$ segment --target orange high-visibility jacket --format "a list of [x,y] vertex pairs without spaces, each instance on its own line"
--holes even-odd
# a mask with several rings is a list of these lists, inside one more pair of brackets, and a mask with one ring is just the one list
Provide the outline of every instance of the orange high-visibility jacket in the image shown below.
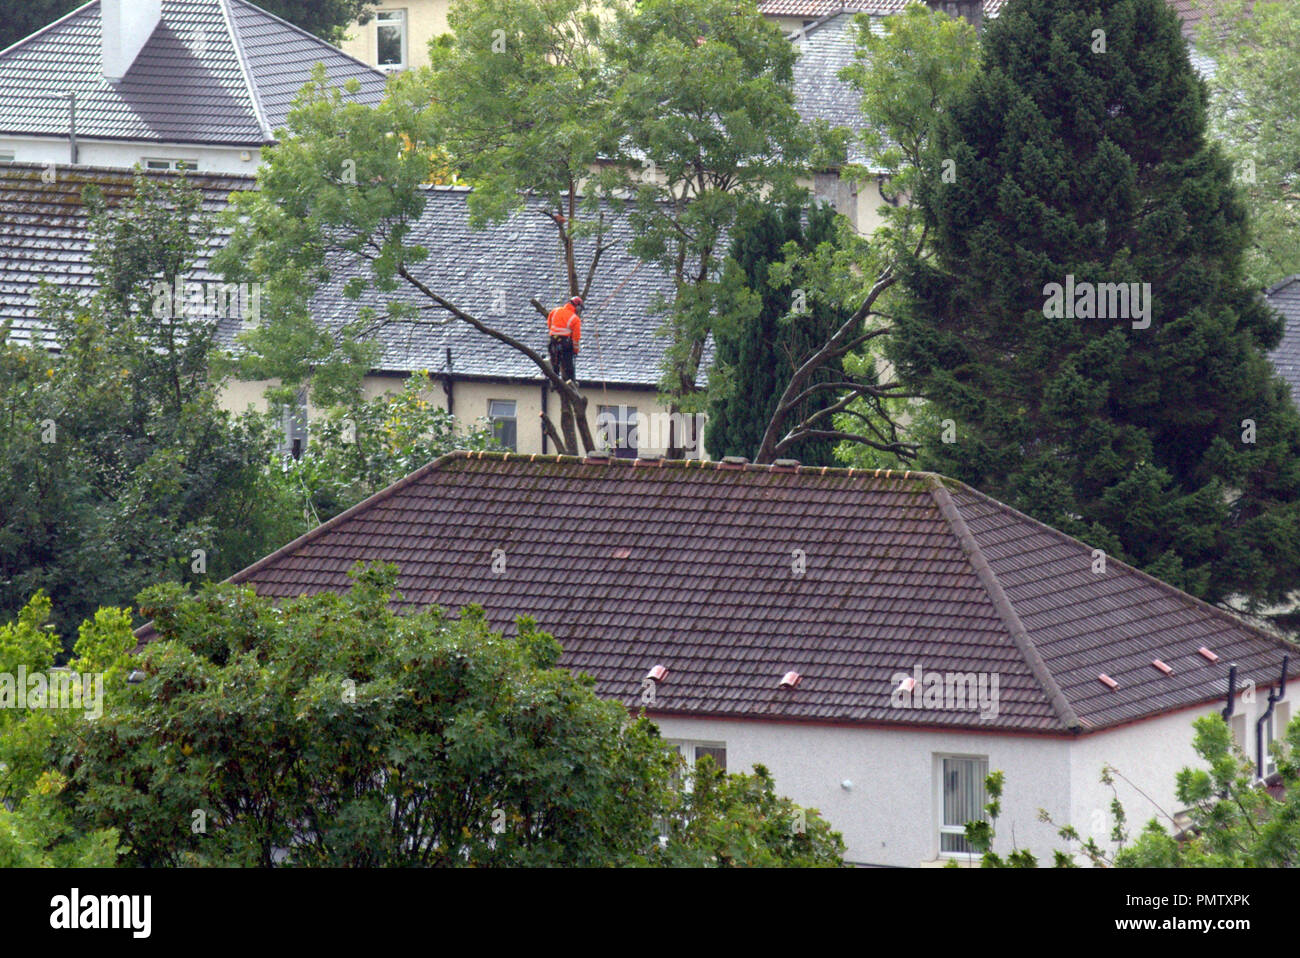
[[571,337],[575,353],[578,352],[581,332],[581,318],[574,306],[570,302],[552,311],[548,314],[548,327],[550,336],[558,336]]

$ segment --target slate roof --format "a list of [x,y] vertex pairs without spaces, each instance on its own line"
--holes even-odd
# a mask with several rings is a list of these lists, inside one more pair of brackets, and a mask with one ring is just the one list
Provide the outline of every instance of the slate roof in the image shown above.
[[[440,295],[499,329],[543,352],[546,342],[545,321],[528,302],[533,296],[549,308],[568,299],[553,223],[533,205],[484,230],[470,229],[465,187],[433,187],[426,194],[427,206],[408,240],[428,249],[428,258],[415,269],[420,276],[437,278]],[[584,306],[581,350],[577,365],[580,381],[649,386],[659,381],[667,340],[657,332],[662,320],[654,314],[655,295],[671,295],[670,279],[655,266],[642,264],[627,248],[632,234],[625,218],[617,218],[610,226],[596,279]],[[383,328],[384,353],[378,364],[379,370],[445,372],[449,347],[456,375],[503,377],[542,381],[536,366],[521,353],[483,335],[441,311],[426,311],[427,319]],[[357,302],[342,295],[348,279],[365,271],[357,260],[335,259],[332,278],[314,299],[313,312],[319,322],[337,329],[356,318],[358,306],[368,305],[383,313],[390,296],[421,306],[428,302],[417,293],[367,294]],[[588,263],[593,240],[577,241],[578,264]],[[708,368],[709,349],[701,370]]]
[[[1261,688],[1275,682],[1287,644],[1116,561],[1096,575],[1090,548],[956,482],[925,474],[854,470],[454,452],[430,464],[231,578],[269,597],[289,597],[348,588],[347,572],[358,560],[396,563],[403,607],[482,605],[493,627],[511,632],[515,615],[533,615],[564,647],[563,665],[593,675],[598,694],[638,708],[644,676],[657,663],[670,670],[658,687],[655,714],[1005,730],[1027,735],[1096,731],[1224,696],[1229,661]],[[890,707],[895,676],[920,664],[925,671],[995,673],[999,676],[999,714],[983,723],[976,711]],[[795,689],[778,688],[780,677],[792,669],[803,677]],[[804,550],[806,572],[793,573],[792,550]],[[505,550],[505,572],[491,572],[496,549]],[[1214,665],[1197,653],[1203,645],[1221,657]],[[1157,657],[1174,669],[1166,676],[1151,664]],[[1119,682],[1114,690],[1098,680],[1102,672]]]
[[[10,340],[25,344],[44,329],[38,315],[36,295],[42,279],[88,296],[96,288],[91,264],[92,242],[87,230],[88,214],[83,202],[83,190],[92,185],[100,189],[110,207],[117,207],[133,193],[134,174],[130,170],[83,167],[59,167],[53,183],[43,182],[44,167],[27,164],[0,164],[0,324],[12,320]],[[204,211],[214,214],[225,208],[231,192],[253,188],[255,180],[250,176],[188,172],[184,178],[202,191]],[[209,236],[188,279],[205,282],[219,279],[206,268],[210,258],[223,246],[227,234],[215,229]],[[162,181],[175,181],[181,174],[150,170],[146,176]]]
[[48,95],[76,92],[78,138],[258,147],[274,140],[274,130],[284,124],[292,96],[304,85],[315,62],[324,63],[330,81],[340,85],[353,77],[362,84],[357,99],[376,104],[383,95],[386,75],[292,25],[242,0],[163,0],[161,21],[123,79],[113,84],[101,75],[100,2],[94,0],[0,53],[0,135],[67,136],[68,105]]
[[1286,322],[1282,340],[1270,356],[1276,370],[1290,385],[1293,398],[1300,405],[1300,273],[1284,279],[1265,291],[1266,302],[1280,313]]
[[[423,217],[414,227],[410,242],[424,244],[430,255],[415,270],[451,301],[545,353],[545,322],[527,301],[532,296],[551,306],[567,298],[552,224],[532,208],[513,215],[505,223],[479,231],[469,227],[465,188],[430,188]],[[12,319],[11,341],[25,343],[43,330],[35,295],[42,279],[92,293],[91,243],[81,194],[87,185],[96,184],[114,207],[132,192],[133,171],[85,167],[60,167],[54,184],[42,182],[43,167],[30,164],[0,164],[0,323]],[[671,294],[671,284],[660,270],[637,260],[626,247],[631,234],[624,219],[612,227],[585,313],[578,368],[580,382],[650,387],[659,381],[666,341],[657,331],[660,321],[652,312],[656,293]],[[380,325],[374,334],[384,347],[377,369],[382,372],[447,371],[447,350],[451,349],[452,371],[456,376],[541,381],[540,372],[522,354],[439,312],[426,320]],[[383,314],[389,297],[370,294],[355,302],[342,295],[347,280],[363,271],[359,262],[335,258],[333,275],[313,300],[313,316],[333,330],[355,320],[362,305],[372,305]],[[215,213],[226,207],[230,193],[257,187],[253,177],[189,172],[185,177],[204,191],[205,210]],[[203,282],[220,280],[206,268],[229,234],[214,229],[188,280]],[[219,340],[233,347],[239,320],[224,320]],[[403,290],[390,295],[423,306],[423,298]],[[700,370],[703,384],[712,355],[711,341]],[[143,175],[171,180],[180,174],[149,170]],[[578,242],[579,263],[585,262],[590,242]]]
[[[857,32],[853,13],[842,13],[830,17],[792,35],[792,41],[800,54],[793,67],[793,83],[798,113],[806,120],[824,120],[832,126],[843,126],[855,131],[863,125],[860,96],[849,84],[839,78],[839,72],[854,62]],[[856,140],[849,145],[848,160],[852,163],[863,163],[867,159]],[[871,20],[873,34],[884,32],[878,17]]]

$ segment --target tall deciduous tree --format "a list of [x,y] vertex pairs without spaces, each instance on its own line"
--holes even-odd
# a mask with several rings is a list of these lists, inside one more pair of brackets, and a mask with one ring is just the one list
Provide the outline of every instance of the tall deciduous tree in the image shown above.
[[1223,603],[1241,594],[1260,604],[1280,601],[1300,584],[1300,417],[1264,355],[1280,338],[1281,324],[1244,279],[1241,256],[1248,238],[1247,213],[1222,152],[1206,140],[1206,89],[1191,67],[1176,17],[1161,0],[1020,0],[985,30],[981,73],[947,111],[937,154],[917,193],[937,250],[933,263],[915,261],[906,276],[912,301],[897,324],[892,351],[904,378],[934,403],[936,431],[924,436],[926,465],[965,481],[1209,601]]
[[0,410],[7,427],[0,431],[0,612],[12,613],[42,587],[54,600],[58,623],[64,632],[105,603],[124,605],[147,583],[166,578],[204,578],[232,573],[285,540],[292,526],[265,468],[277,440],[264,416],[234,416],[220,407],[221,378],[210,369],[216,353],[215,321],[174,309],[176,282],[189,280],[200,240],[212,227],[201,212],[201,193],[182,182],[163,184],[141,174],[128,198],[115,207],[93,193],[87,198],[96,290],[90,297],[48,283],[43,289],[45,315],[60,353],[53,357],[43,345],[0,344]]
[[1236,180],[1246,198],[1252,221],[1252,240],[1245,259],[1246,276],[1260,289],[1300,271],[1300,129],[1295,120],[1295,104],[1300,101],[1300,62],[1295,53],[1300,44],[1300,6],[1292,2],[1238,2],[1213,4],[1204,18],[1196,42],[1213,60],[1214,68],[1209,78],[1212,93],[1210,116],[1212,130],[1233,162]]
[[761,15],[751,0],[648,0],[620,11],[607,51],[611,70],[621,78],[613,98],[614,126],[621,138],[618,159],[632,175],[627,187],[635,194],[633,251],[671,276],[676,291],[671,302],[662,304],[669,344],[661,390],[675,409],[698,412],[697,379],[709,334],[727,296],[721,278],[728,232],[742,207],[756,202],[782,202],[799,197],[798,175],[805,171],[814,143],[795,108],[792,70],[797,52],[776,26]]

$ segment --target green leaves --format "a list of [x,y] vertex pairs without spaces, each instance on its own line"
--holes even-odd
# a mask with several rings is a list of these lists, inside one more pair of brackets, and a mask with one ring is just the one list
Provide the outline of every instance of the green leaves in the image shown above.
[[[1255,609],[1279,602],[1300,583],[1300,565],[1290,553],[1271,554],[1264,536],[1292,527],[1300,516],[1300,480],[1288,465],[1300,459],[1300,417],[1263,356],[1277,341],[1277,321],[1243,277],[1249,222],[1228,162],[1205,136],[1205,90],[1193,72],[1176,19],[1160,0],[1104,0],[1083,6],[1061,0],[1024,0],[986,27],[979,74],[949,88],[939,123],[921,134],[916,196],[935,255],[907,260],[904,301],[889,349],[902,380],[932,403],[930,417],[921,421],[925,467],[961,479],[1213,603],[1244,595]],[[1114,309],[1103,314],[1050,309],[1048,291],[1108,288]],[[908,88],[886,84],[866,101],[889,111],[893,97],[908,105]],[[1105,29],[1106,52],[1095,52],[1090,39],[1094,29]],[[864,46],[889,55],[891,44],[864,39]],[[1133,290],[1145,307],[1114,297]]]

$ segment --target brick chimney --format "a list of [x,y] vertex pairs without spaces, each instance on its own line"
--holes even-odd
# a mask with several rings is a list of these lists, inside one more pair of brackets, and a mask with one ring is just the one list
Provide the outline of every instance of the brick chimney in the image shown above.
[[928,6],[955,18],[960,17],[966,19],[978,32],[982,24],[982,0],[926,0]]
[[100,0],[102,47],[102,71],[105,78],[114,81],[122,79],[161,20],[161,0]]

